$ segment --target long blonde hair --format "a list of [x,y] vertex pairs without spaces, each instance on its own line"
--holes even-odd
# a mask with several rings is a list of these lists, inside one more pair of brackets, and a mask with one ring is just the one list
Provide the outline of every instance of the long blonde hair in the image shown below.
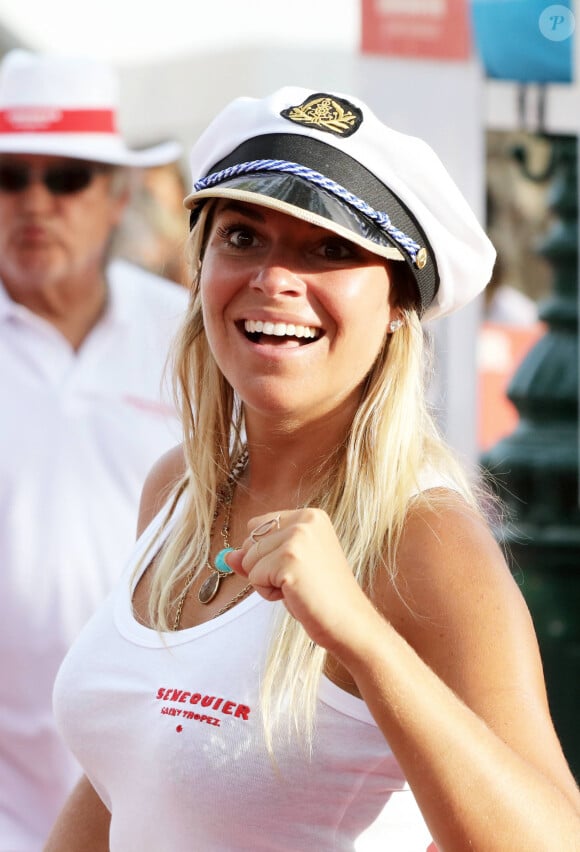
[[[328,513],[355,577],[366,592],[372,591],[377,573],[387,571],[395,581],[397,549],[411,500],[429,500],[421,485],[426,469],[442,477],[473,506],[475,502],[466,476],[440,437],[426,406],[424,333],[415,308],[401,305],[404,324],[394,335],[385,335],[383,346],[366,381],[362,400],[343,443],[326,466],[312,501]],[[174,390],[182,421],[186,473],[177,488],[182,494],[179,522],[173,526],[161,552],[152,583],[150,599],[150,620],[161,632],[169,629],[169,615],[175,604],[175,589],[194,565],[201,571],[208,556],[218,490],[242,451],[243,408],[212,356],[204,330],[199,289],[199,276],[208,212],[204,209],[189,241],[194,282],[190,304],[174,353]],[[261,703],[268,746],[272,750],[274,728],[283,717],[310,744],[312,734],[318,684],[325,665],[326,652],[311,641],[300,624],[281,608],[281,616],[270,646],[262,684]]]

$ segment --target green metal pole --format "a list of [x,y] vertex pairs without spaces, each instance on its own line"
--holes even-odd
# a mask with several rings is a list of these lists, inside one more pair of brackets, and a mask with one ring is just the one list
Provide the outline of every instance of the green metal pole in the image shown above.
[[518,410],[520,420],[514,432],[482,455],[481,464],[494,480],[508,513],[498,533],[531,611],[540,643],[552,715],[565,752],[577,779],[580,775],[580,539],[578,407],[578,224],[577,137],[549,135],[552,155],[549,169],[541,176],[533,176],[527,169],[525,154],[521,149],[518,157],[529,179],[550,179],[549,205],[555,216],[554,224],[537,251],[550,262],[553,272],[553,295],[540,306],[540,318],[547,323],[547,331],[527,355],[513,377],[506,394]]

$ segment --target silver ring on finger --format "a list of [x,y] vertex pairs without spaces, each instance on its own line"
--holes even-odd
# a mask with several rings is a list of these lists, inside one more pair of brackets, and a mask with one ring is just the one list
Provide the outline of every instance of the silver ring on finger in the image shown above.
[[277,514],[276,516],[265,521],[260,524],[250,533],[250,537],[254,543],[258,543],[258,540],[269,534],[273,529],[280,529],[280,514]]

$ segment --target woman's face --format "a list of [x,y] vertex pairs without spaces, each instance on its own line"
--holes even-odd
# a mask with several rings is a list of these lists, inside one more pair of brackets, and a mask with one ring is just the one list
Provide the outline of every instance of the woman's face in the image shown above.
[[246,423],[259,414],[299,425],[334,414],[351,418],[360,398],[361,386],[380,350],[389,321],[398,313],[390,304],[389,273],[382,259],[331,232],[265,207],[224,199],[217,202],[209,226],[200,280],[204,322],[209,344],[220,369],[246,405]]

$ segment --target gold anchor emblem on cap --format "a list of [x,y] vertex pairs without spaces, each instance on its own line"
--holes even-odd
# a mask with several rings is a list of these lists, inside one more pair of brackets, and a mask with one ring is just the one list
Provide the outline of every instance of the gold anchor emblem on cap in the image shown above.
[[345,99],[323,93],[315,93],[300,104],[281,111],[280,115],[295,123],[319,129],[343,137],[349,136],[355,132],[362,122],[362,111],[357,107]]

